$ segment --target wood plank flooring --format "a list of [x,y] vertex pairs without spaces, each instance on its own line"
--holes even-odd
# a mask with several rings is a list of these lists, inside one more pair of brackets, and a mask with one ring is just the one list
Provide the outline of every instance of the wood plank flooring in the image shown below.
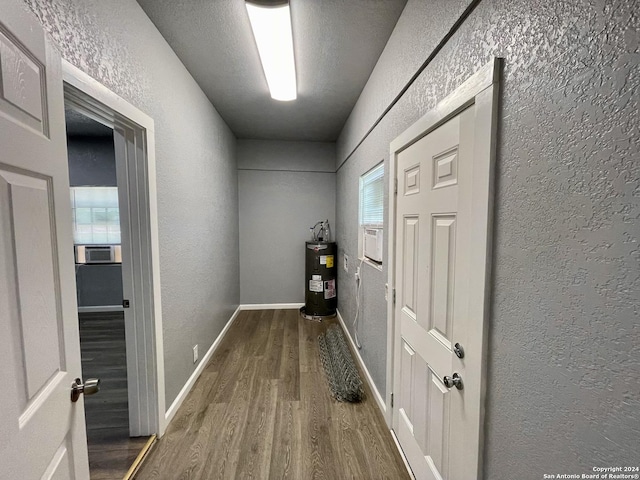
[[129,431],[125,335],[124,328],[124,317],[122,311],[112,313],[80,313],[79,317],[83,378],[101,378],[100,391],[95,395],[85,397],[85,417],[86,421],[91,480],[121,480],[145,444],[148,437],[129,438]]
[[366,399],[358,404],[339,403],[331,397],[318,353],[317,336],[335,321],[314,322],[302,319],[296,310],[242,311],[165,432],[134,478],[138,480],[159,479],[384,479],[406,479],[410,478],[371,393],[368,389]]

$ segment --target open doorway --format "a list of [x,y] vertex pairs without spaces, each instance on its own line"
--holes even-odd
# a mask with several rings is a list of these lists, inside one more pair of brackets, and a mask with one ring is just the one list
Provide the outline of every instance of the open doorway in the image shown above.
[[[105,474],[94,475],[93,466],[127,465],[143,445],[136,462],[140,461],[155,439],[162,435],[166,426],[156,197],[155,182],[154,128],[152,119],[69,63],[63,60],[64,95],[69,158],[70,194],[74,216],[74,242],[76,246],[76,270],[83,374],[85,378],[102,376],[102,392],[85,399],[87,429],[92,477],[112,478]],[[104,453],[94,462],[92,451]],[[122,478],[124,472],[114,473],[113,478]]]
[[122,268],[120,212],[113,129],[86,116],[68,106],[65,111],[74,248],[79,329],[83,377],[101,379],[99,395],[85,396],[85,414],[90,470],[92,478],[123,478],[148,441],[148,436],[130,436],[126,341]]

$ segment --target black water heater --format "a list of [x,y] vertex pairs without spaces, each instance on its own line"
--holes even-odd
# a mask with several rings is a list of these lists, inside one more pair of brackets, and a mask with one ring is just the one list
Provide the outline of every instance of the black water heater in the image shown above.
[[337,301],[337,247],[335,242],[307,241],[305,247],[306,252],[305,269],[306,284],[305,291],[305,306],[302,310],[305,317],[327,317],[336,315]]

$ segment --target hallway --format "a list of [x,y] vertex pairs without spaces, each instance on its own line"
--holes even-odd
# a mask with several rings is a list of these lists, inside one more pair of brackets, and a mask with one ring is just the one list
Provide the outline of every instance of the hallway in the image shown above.
[[[404,478],[442,466],[444,480],[538,480],[550,475],[588,476],[601,466],[639,467],[640,388],[640,0],[577,1],[527,0],[223,0],[213,2],[156,0],[3,0],[0,15],[0,373],[0,480],[55,478],[87,480],[99,468],[124,470],[138,445],[126,434],[153,434],[137,478]],[[362,405],[338,404],[330,397],[318,356],[317,335],[331,324],[302,322],[297,311],[312,290],[333,301],[371,389]],[[276,94],[266,73],[254,21],[257,8],[284,20],[271,37],[287,36],[287,95]],[[125,310],[126,348],[111,344],[98,327],[90,344],[77,310]],[[335,254],[319,255],[319,268],[335,269],[335,284],[306,274],[308,246],[318,222],[328,223]],[[91,264],[114,273],[107,283],[111,300],[77,300]],[[100,167],[100,179],[74,173],[68,157],[80,151],[83,167]],[[125,424],[124,370],[105,363],[125,354],[130,431]],[[94,201],[78,202],[79,189],[110,189],[127,183]],[[105,135],[64,113],[69,108],[92,120]],[[102,395],[86,387],[94,376],[103,380]],[[101,403],[110,406],[109,416],[94,408]],[[70,137],[93,137],[74,145]]]
[[410,478],[368,387],[366,400],[359,404],[338,403],[330,395],[318,353],[317,336],[336,320],[317,323],[301,319],[297,310],[258,310],[241,312],[168,428],[146,460],[135,478],[141,480],[149,479],[278,478],[302,479],[311,478],[380,478],[399,479]]

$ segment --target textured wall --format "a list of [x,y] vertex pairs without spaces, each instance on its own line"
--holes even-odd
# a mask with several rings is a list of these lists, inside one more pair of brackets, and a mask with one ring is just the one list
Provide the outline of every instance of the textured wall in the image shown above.
[[296,142],[249,140],[239,140],[237,149],[238,161],[240,236],[240,279],[242,304],[269,303],[304,303],[304,243],[309,237],[309,228],[319,220],[329,219],[331,226],[335,227],[335,207],[336,189],[334,168],[335,162],[335,144],[320,142]]
[[[360,261],[358,257],[359,187],[359,177],[385,158],[385,153],[381,148],[377,152],[365,146],[337,171],[336,185],[337,195],[336,201],[338,258],[339,256],[338,280],[340,287],[338,298],[338,309],[353,335],[353,322],[356,312],[356,292],[355,273]],[[382,272],[367,263],[363,263],[361,271],[362,282],[360,291],[361,311],[358,315],[358,338],[362,347],[360,353],[378,389],[384,398],[386,389],[386,343],[387,339],[386,306],[384,295],[384,287],[387,277],[386,262],[382,263]],[[343,260],[345,253],[349,258],[347,273],[343,268]],[[386,222],[383,245],[387,243]],[[388,193],[385,187],[385,206],[387,202]],[[385,164],[385,186],[387,181]],[[385,207],[385,222],[387,217]]]
[[[640,430],[640,207],[639,22],[640,2],[627,0],[580,2],[483,0],[393,109],[337,173],[338,240],[352,257],[357,250],[357,176],[382,158],[388,163],[388,143],[494,56],[505,57],[498,142],[492,302],[490,324],[485,466],[486,479],[540,479],[544,473],[590,473],[593,466],[637,465]],[[386,317],[382,309],[363,321],[364,357],[379,388],[384,388]],[[343,282],[338,307],[350,324],[356,301]],[[365,294],[365,303],[379,301],[385,277],[379,277]],[[338,144],[339,157],[361,139],[343,135]],[[410,3],[403,15],[420,16],[408,8],[430,9],[426,4]],[[423,26],[425,33],[438,20],[434,19]]]
[[117,186],[114,144],[113,137],[68,137],[67,141],[70,185],[73,186]]
[[[370,78],[340,135],[337,145],[337,236],[340,259],[346,253],[350,259],[349,272],[339,269],[338,276],[341,287],[338,307],[347,324],[351,326],[356,311],[354,274],[358,261],[358,226],[359,177],[385,158],[385,174],[388,168],[389,141],[403,130],[379,126],[371,137],[357,149],[346,164],[346,159],[367,132],[450,29],[470,2],[469,0],[442,0],[426,2],[422,0],[409,0]],[[361,291],[361,296],[364,314],[359,315],[359,339],[362,346],[361,354],[379,390],[384,398],[386,389],[386,305],[384,299],[384,286],[387,280],[386,263],[380,271],[364,263]],[[407,116],[403,121],[403,125],[408,125],[411,118],[416,119],[426,112],[413,109],[405,109],[399,113]],[[383,243],[387,245],[387,227]],[[385,205],[388,194],[385,189]],[[390,113],[396,114],[397,108]]]
[[164,338],[166,399],[168,407],[193,371],[192,346],[197,343],[204,354],[239,304],[237,173],[235,161],[235,137],[135,0],[100,1],[96,0],[26,0],[59,47],[63,57],[148,114],[155,120],[160,252]]
[[341,132],[337,146],[338,150],[337,162],[339,166],[352,151],[368,130],[389,105],[445,36],[472,0],[409,0],[371,75]]

